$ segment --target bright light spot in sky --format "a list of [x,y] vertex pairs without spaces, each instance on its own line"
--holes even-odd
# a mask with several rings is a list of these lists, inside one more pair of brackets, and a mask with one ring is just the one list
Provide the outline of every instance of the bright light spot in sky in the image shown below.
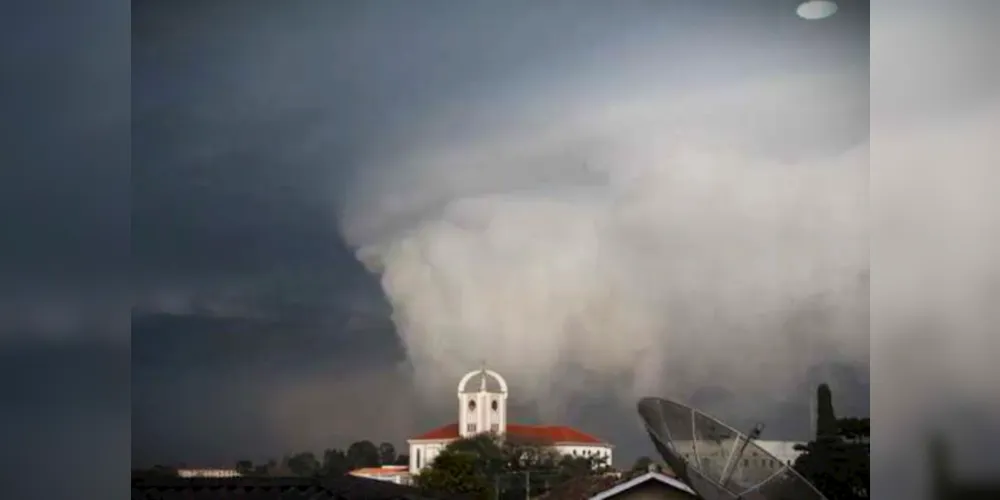
[[808,20],[817,20],[826,18],[831,16],[837,12],[838,8],[836,2],[825,0],[809,0],[799,5],[797,9],[797,14],[802,18]]

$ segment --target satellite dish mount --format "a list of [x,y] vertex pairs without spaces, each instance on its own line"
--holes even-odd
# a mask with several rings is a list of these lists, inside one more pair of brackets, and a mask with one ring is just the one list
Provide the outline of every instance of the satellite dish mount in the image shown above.
[[751,441],[759,439],[765,426],[761,423],[757,423],[751,431],[747,434],[745,438],[741,439],[742,442],[738,449],[734,449],[726,463],[720,476],[722,484],[726,484],[735,470],[735,465],[743,455],[747,446],[749,445]]

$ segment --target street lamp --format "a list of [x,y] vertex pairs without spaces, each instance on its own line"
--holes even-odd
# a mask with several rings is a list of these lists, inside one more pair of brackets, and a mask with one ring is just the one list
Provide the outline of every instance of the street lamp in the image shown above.
[[838,10],[838,6],[836,2],[828,0],[809,0],[800,4],[796,11],[799,17],[808,20],[817,20],[827,18],[835,14]]

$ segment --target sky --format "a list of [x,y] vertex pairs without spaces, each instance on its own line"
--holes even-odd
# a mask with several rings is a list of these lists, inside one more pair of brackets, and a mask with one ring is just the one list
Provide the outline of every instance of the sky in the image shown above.
[[[5,414],[5,443],[39,434],[25,459],[41,469],[57,446],[69,462],[106,472],[85,476],[96,485],[113,483],[108,452],[131,453],[133,464],[221,465],[369,439],[404,445],[407,436],[453,421],[455,384],[462,373],[485,361],[508,379],[517,421],[573,425],[614,442],[620,464],[653,452],[634,411],[638,396],[669,396],[705,407],[741,426],[763,421],[771,438],[803,439],[809,432],[809,401],[818,382],[829,382],[840,413],[878,416],[874,486],[915,468],[912,433],[943,425],[962,443],[965,463],[987,463],[984,433],[994,419],[995,369],[986,353],[997,288],[995,173],[996,73],[972,35],[988,33],[989,2],[957,12],[918,2],[881,2],[868,19],[867,3],[844,1],[836,17],[811,23],[794,17],[795,1],[733,1],[507,2],[433,0],[419,4],[360,2],[132,2],[131,65],[120,12],[103,17],[69,9],[58,20],[25,3],[7,14],[5,67],[19,68],[8,85],[3,155],[10,164],[32,165],[0,181],[3,233],[12,234],[1,259]],[[131,322],[114,312],[131,303]],[[63,417],[90,430],[73,433]],[[870,401],[871,390],[894,396]]]
[[[106,492],[118,482],[121,457],[130,453],[130,374],[127,266],[129,255],[129,122],[128,11],[112,5],[71,2],[22,2],[6,6],[0,20],[0,63],[4,68],[0,97],[5,118],[0,125],[0,234],[4,243],[0,261],[0,396],[0,440],[7,444],[1,455],[8,467],[0,476],[6,495],[15,498],[67,498],[86,492]],[[51,481],[54,460],[58,460],[61,481]]]
[[613,8],[598,2],[472,2],[412,5],[347,2],[235,8],[232,3],[138,2],[133,11],[132,255],[133,259],[133,460],[221,463],[373,439],[403,445],[407,436],[453,420],[454,386],[460,375],[484,361],[508,377],[519,420],[576,425],[616,443],[623,461],[651,452],[633,410],[638,396],[661,393],[713,402],[734,417],[766,419],[777,437],[805,437],[809,430],[809,395],[817,382],[830,379],[845,412],[868,413],[867,331],[863,321],[867,243],[862,221],[867,169],[861,149],[868,134],[867,11],[845,3],[837,19],[811,24],[794,17],[794,2],[626,2]]

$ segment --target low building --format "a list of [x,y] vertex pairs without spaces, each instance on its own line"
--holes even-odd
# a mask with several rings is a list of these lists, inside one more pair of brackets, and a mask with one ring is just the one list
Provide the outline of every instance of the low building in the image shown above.
[[[410,461],[409,470],[414,476],[430,465],[439,453],[452,441],[491,432],[501,438],[548,446],[565,455],[599,457],[603,459],[605,465],[612,466],[613,448],[611,444],[585,432],[563,425],[528,425],[509,423],[507,409],[508,387],[506,381],[496,372],[485,368],[467,373],[458,383],[458,422],[442,426],[412,438],[408,440]],[[478,390],[468,389],[469,384],[477,376],[479,383]],[[489,387],[491,381],[495,383],[497,387]]]
[[590,497],[591,500],[694,500],[699,498],[695,492],[687,485],[676,478],[658,471],[651,471],[621,483]]
[[753,443],[772,455],[786,465],[794,465],[795,460],[803,453],[796,447],[808,444],[802,441],[788,441],[766,440],[754,440]]
[[[801,453],[796,447],[806,443],[798,441],[753,440],[754,447],[749,447],[740,458],[742,464],[737,464],[739,470],[751,470],[767,475],[777,471],[786,466],[792,466]],[[700,463],[703,468],[707,469],[724,464],[733,452],[734,443],[730,441],[724,441],[718,445],[712,445],[711,441],[704,440],[700,442],[701,449],[695,455],[693,442],[678,439],[675,443],[681,457],[685,460],[692,463]]]
[[412,477],[409,471],[409,466],[405,465],[400,466],[394,465],[389,466],[371,467],[358,469],[350,471],[349,474],[354,476],[388,482],[403,485],[408,485],[412,483],[411,479]]
[[177,476],[183,478],[231,478],[240,477],[241,475],[236,469],[220,468],[181,468],[176,470]]

